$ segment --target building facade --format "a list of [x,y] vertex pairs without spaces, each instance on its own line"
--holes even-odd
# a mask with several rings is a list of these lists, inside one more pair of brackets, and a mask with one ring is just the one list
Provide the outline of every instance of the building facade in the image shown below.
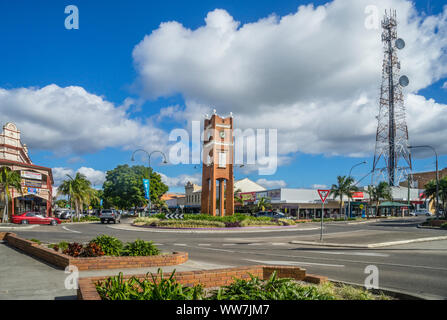
[[[8,123],[3,126],[2,132],[0,135],[0,168],[5,166],[20,173],[22,189],[18,190],[11,188],[10,193],[11,203],[9,204],[10,210],[7,211],[13,214],[19,214],[28,211],[37,211],[44,215],[48,216],[52,215],[52,186],[54,182],[51,168],[40,166],[33,164],[29,156],[27,146],[21,142],[21,131],[12,123]],[[0,205],[0,210],[4,209],[4,200]]]

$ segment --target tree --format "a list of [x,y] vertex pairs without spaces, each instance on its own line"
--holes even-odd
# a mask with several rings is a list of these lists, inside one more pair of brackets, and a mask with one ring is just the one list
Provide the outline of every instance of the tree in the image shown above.
[[74,178],[69,175],[66,175],[68,179],[62,182],[58,189],[58,194],[68,195],[69,201],[72,209],[74,204],[76,215],[79,221],[80,219],[80,214],[83,210],[84,205],[90,203],[90,201],[97,198],[95,189],[91,188],[91,183],[86,177],[86,176],[78,172]]
[[[442,207],[444,212],[444,216],[446,216],[447,202],[447,176],[439,180],[439,196],[441,204]],[[425,188],[424,195],[432,201],[435,201],[436,197],[436,180],[431,180],[423,187]]]
[[234,201],[239,204],[241,205],[241,208],[243,206],[244,202],[240,194],[243,191],[239,188],[234,191]]
[[257,201],[256,206],[257,211],[265,211],[266,208],[271,208],[270,199],[268,198],[262,197]]
[[66,208],[67,204],[68,204],[68,200],[62,199],[58,199],[60,200],[55,200],[54,203],[56,205],[60,208]]
[[126,164],[117,166],[116,168],[107,172],[105,181],[103,187],[105,205],[110,206],[114,206],[121,209],[128,209],[134,207],[140,207],[149,203],[145,197],[143,182],[143,179],[150,179],[150,198],[152,203],[159,204],[159,198],[170,189],[161,180],[161,176],[150,168],[143,166],[134,166],[130,167]]
[[343,206],[344,202],[343,201],[343,197],[345,194],[348,198],[352,199],[352,196],[355,191],[358,191],[358,189],[354,184],[354,180],[352,177],[342,176],[338,176],[337,179],[338,184],[333,184],[330,191],[330,196],[331,194],[335,200],[338,196],[340,200],[340,206],[339,213],[342,214]]
[[380,182],[377,186],[372,185],[368,186],[368,188],[366,192],[369,194],[370,200],[370,204],[371,206],[374,201],[376,208],[375,210],[376,216],[380,216],[379,208],[380,200],[383,199],[390,201],[392,200],[392,194],[391,189],[388,183],[383,181],[384,182]]
[[3,190],[5,203],[2,222],[7,223],[9,220],[8,205],[9,207],[9,198],[10,188],[14,188],[22,194],[21,183],[21,176],[17,171],[13,171],[9,168],[5,166],[0,168],[0,186]]

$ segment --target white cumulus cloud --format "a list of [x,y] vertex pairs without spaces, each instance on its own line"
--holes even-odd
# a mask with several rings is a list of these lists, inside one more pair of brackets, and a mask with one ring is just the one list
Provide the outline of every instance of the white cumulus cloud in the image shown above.
[[[406,47],[398,53],[401,63],[401,73],[410,77],[410,84],[405,90],[410,142],[423,141],[437,146],[441,153],[447,153],[447,142],[439,132],[444,132],[447,119],[447,106],[418,95],[418,91],[447,76],[447,6],[439,15],[425,15],[417,12],[412,2],[404,0],[335,0],[321,6],[300,6],[297,11],[281,17],[272,15],[251,23],[242,24],[234,19],[229,12],[218,8],[208,13],[202,26],[196,29],[190,29],[175,21],[163,23],[135,47],[133,53],[134,62],[145,96],[153,98],[181,93],[185,100],[186,107],[177,111],[176,118],[181,112],[185,120],[201,120],[202,114],[216,108],[219,114],[228,114],[231,110],[235,115],[235,126],[241,128],[278,128],[278,153],[284,155],[300,152],[314,154],[360,156],[371,155],[374,150],[383,55],[380,22],[385,9],[397,9],[399,37],[405,38]],[[377,28],[365,28],[365,20],[370,16],[364,10],[373,3],[379,15]]]

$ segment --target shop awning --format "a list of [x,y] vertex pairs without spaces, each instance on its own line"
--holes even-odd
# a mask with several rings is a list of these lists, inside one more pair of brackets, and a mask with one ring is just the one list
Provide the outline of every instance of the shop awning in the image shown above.
[[408,205],[406,204],[404,204],[396,202],[386,201],[388,202],[383,202],[383,203],[378,206],[380,207],[408,207]]

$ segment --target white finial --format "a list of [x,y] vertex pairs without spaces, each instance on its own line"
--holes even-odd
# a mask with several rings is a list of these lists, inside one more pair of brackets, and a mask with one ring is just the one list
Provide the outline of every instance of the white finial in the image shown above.
[[233,112],[230,112],[230,116],[232,119],[233,115]]
[[216,109],[213,109],[213,114],[216,115],[217,115],[217,113]]

